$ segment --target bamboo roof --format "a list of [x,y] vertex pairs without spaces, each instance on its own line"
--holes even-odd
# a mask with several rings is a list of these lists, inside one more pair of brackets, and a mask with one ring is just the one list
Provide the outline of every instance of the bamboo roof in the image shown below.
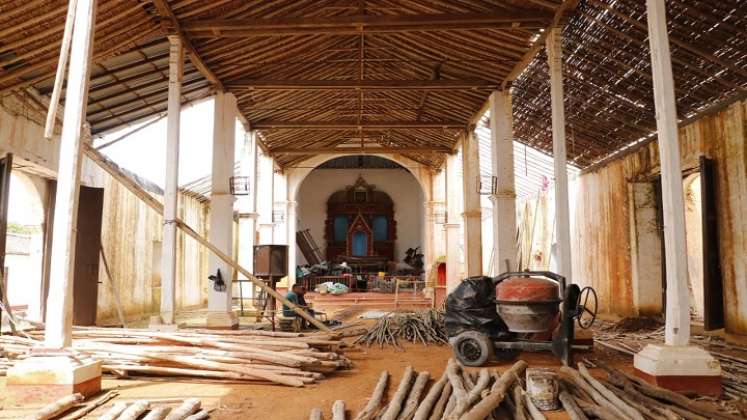
[[[316,153],[330,153],[345,146],[352,152],[384,150],[396,151],[421,163],[438,167],[466,130],[480,120],[489,92],[513,85],[515,137],[543,151],[551,151],[549,80],[543,46],[548,27],[563,25],[564,72],[570,160],[579,167],[589,166],[626,145],[651,137],[655,126],[644,2],[635,0],[152,0],[99,0],[88,117],[93,134],[101,134],[165,113],[168,70],[168,34],[177,34],[184,40],[187,53],[183,92],[184,103],[201,100],[221,89],[235,94],[244,121],[259,132],[260,140],[281,166],[293,165]],[[747,50],[743,33],[747,23],[745,0],[667,0],[678,109],[684,119],[715,105],[744,95],[747,84]],[[67,6],[64,0],[0,0],[0,94],[22,94],[35,101],[51,92]]]

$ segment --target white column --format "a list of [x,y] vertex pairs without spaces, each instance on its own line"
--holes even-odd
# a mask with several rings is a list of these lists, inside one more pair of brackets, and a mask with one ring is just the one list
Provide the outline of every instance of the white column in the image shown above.
[[296,276],[296,263],[297,246],[296,241],[297,219],[297,201],[287,201],[286,218],[287,233],[288,255],[288,285],[289,287],[295,284]]
[[[253,250],[255,242],[256,232],[257,212],[256,208],[257,202],[257,181],[256,172],[258,157],[256,141],[256,133],[253,131],[246,133],[244,147],[240,162],[240,176],[249,178],[249,195],[239,197],[238,202],[239,216],[238,261],[241,266],[245,267],[251,272],[253,272]],[[241,283],[242,290],[242,295],[246,298],[251,297],[253,289],[247,283]],[[246,280],[244,274],[238,273],[239,278]]]
[[166,166],[164,197],[164,208],[161,271],[161,292],[160,323],[169,325],[174,324],[175,308],[176,250],[176,236],[177,228],[174,222],[177,216],[178,196],[179,151],[180,129],[181,93],[183,75],[184,51],[181,39],[177,35],[168,36],[170,44],[167,122]]
[[81,157],[81,136],[86,114],[96,4],[95,0],[78,0],[72,40],[70,65],[68,75],[59,159],[50,271],[50,280],[47,309],[45,336],[45,347],[58,350],[72,345],[73,292],[75,265],[76,232],[80,179]]
[[[665,0],[647,0],[647,12],[657,126],[661,170],[667,293],[665,331],[665,344],[649,344],[634,356],[635,371],[647,380],[676,391],[690,390],[702,395],[721,395],[721,370],[719,362],[702,348],[688,345],[690,330],[689,301],[683,190],[674,88],[666,20]],[[682,377],[682,380],[672,380],[672,377]]]
[[664,2],[647,0],[650,51],[651,55],[653,82],[661,172],[666,280],[666,316],[665,343],[669,345],[688,345],[690,327],[687,256],[686,245],[683,191],[675,98]]
[[447,223],[443,225],[445,238],[446,256],[446,279],[447,293],[451,293],[461,283],[460,274],[459,236],[461,224]]
[[514,176],[512,97],[510,91],[494,91],[490,96],[490,114],[492,174],[497,177],[497,184],[496,193],[491,196],[493,207],[493,241],[494,251],[493,255],[494,273],[519,270],[516,261],[517,252],[516,233],[516,198]]
[[461,219],[460,215],[462,210],[461,206],[460,187],[461,177],[458,170],[458,160],[456,155],[448,155],[446,162],[445,187],[446,193],[447,215],[447,223],[444,224],[444,231],[446,258],[446,271],[447,293],[452,291],[458,286],[461,281],[461,272],[462,256],[460,247]]
[[479,191],[480,176],[479,161],[479,144],[473,131],[463,137],[462,161],[463,165],[463,190],[464,209],[462,214],[464,222],[465,242],[465,270],[468,277],[483,275],[482,264],[482,220],[481,203]]
[[268,156],[263,156],[258,167],[258,172],[259,184],[257,188],[258,194],[258,205],[257,203],[259,226],[259,244],[265,245],[274,243],[273,236],[274,230],[273,217],[274,195],[274,166],[272,158]]
[[[233,94],[218,92],[215,97],[214,104],[213,149],[209,236],[209,241],[227,255],[233,255],[233,206],[235,199],[230,190],[230,177],[234,176],[236,115],[237,115],[236,100]],[[209,273],[214,276],[219,269],[226,287],[223,291],[215,290],[213,281],[208,285],[208,326],[226,328],[237,325],[237,319],[232,310],[232,287],[233,269],[223,261],[211,254],[209,258]]]
[[275,201],[273,203],[273,212],[278,212],[282,213],[281,220],[275,220],[273,228],[273,243],[278,244],[288,244],[288,230],[287,195],[287,178],[285,174],[281,172],[277,172],[273,171],[273,184]]
[[570,223],[567,173],[566,160],[566,148],[562,61],[562,45],[561,28],[550,28],[546,41],[546,47],[550,72],[552,120],[552,131],[553,139],[555,206],[556,219],[555,223],[556,233],[556,243],[558,250],[558,273],[564,276],[571,283],[572,265],[570,231]]

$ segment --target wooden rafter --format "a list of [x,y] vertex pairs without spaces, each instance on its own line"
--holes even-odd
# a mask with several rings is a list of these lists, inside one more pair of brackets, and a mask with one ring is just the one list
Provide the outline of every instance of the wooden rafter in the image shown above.
[[238,79],[226,83],[227,88],[236,89],[246,88],[268,90],[317,90],[330,89],[334,90],[345,89],[391,89],[395,90],[404,89],[427,90],[449,89],[453,90],[468,89],[493,89],[499,85],[494,82],[479,80],[373,80],[307,80],[300,79],[290,80],[256,79]]
[[466,124],[456,121],[435,121],[431,122],[415,121],[326,121],[321,122],[311,121],[274,121],[268,120],[255,122],[251,124],[253,128],[261,130],[278,129],[326,130],[333,129],[339,130],[344,129],[366,130],[373,129],[379,130],[388,129],[463,129]]

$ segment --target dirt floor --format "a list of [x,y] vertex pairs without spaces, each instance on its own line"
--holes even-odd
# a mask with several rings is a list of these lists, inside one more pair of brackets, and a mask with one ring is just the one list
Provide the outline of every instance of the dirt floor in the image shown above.
[[[122,380],[104,379],[104,389],[118,389],[119,395],[114,401],[145,399],[153,401],[175,398],[198,397],[207,408],[214,408],[211,419],[307,419],[311,408],[318,407],[325,411],[325,418],[331,418],[331,405],[337,399],[345,400],[350,418],[366,404],[382,370],[388,370],[392,376],[388,392],[393,393],[406,366],[411,365],[417,371],[429,371],[433,377],[440,378],[451,355],[449,347],[414,345],[407,343],[404,351],[396,351],[392,348],[365,348],[347,353],[354,363],[353,369],[335,374],[315,385],[300,389],[280,386],[208,383],[191,380]],[[551,355],[540,353],[524,353],[521,357],[533,367],[557,367],[561,365]],[[601,357],[610,364],[623,368],[630,365],[623,357],[600,351],[580,355],[592,359]],[[8,407],[0,411],[0,419],[20,418],[32,412],[27,410],[13,410]],[[547,413],[548,419],[564,419],[569,418],[563,412]],[[493,364],[489,367],[501,371],[510,366],[511,362]],[[87,418],[95,418],[106,410],[108,405],[91,413]],[[5,382],[0,381],[0,390]]]

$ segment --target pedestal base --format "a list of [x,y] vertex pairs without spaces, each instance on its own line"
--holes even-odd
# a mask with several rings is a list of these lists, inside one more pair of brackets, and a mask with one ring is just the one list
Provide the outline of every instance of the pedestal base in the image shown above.
[[239,325],[239,320],[237,315],[233,312],[209,312],[206,319],[206,327],[209,329],[238,329]]
[[175,323],[173,324],[165,324],[162,319],[160,315],[155,315],[150,317],[148,329],[161,332],[174,332],[179,331],[180,325]]
[[50,356],[38,355],[19,361],[8,370],[6,384],[6,403],[13,405],[35,405],[51,403],[64,396],[80,392],[86,398],[101,392],[101,362],[90,359],[76,359],[66,356]]
[[680,392],[692,391],[702,395],[719,396],[722,392],[720,363],[704,349],[694,346],[669,346],[661,344],[650,344],[634,356],[634,365],[636,375],[650,383],[673,391]]

